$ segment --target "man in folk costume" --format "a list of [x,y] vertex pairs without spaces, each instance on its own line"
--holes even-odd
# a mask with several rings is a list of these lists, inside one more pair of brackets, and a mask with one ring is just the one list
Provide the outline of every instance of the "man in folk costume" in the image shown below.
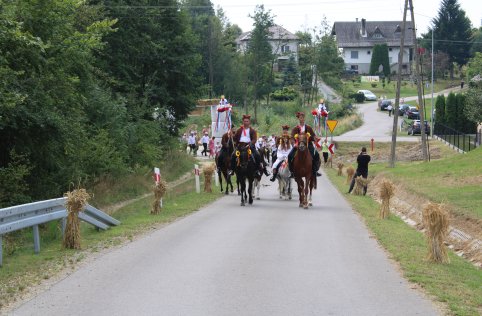
[[[258,175],[260,175],[262,171],[267,176],[271,175],[267,171],[264,162],[256,148],[255,144],[257,140],[257,132],[251,126],[250,115],[243,115],[243,124],[236,132],[234,136],[234,142],[236,146],[239,144],[249,144],[251,150],[253,154],[252,157],[254,158],[256,166],[259,166]],[[231,159],[231,167],[230,174],[234,173],[233,167],[236,165],[236,157],[233,152]]]
[[225,155],[227,155],[230,147],[234,150],[234,142],[233,138],[236,131],[234,127],[230,127],[232,128],[225,133],[224,133],[221,140],[221,149],[217,159],[217,164],[218,168],[217,169],[218,173],[220,173],[223,166],[224,160]]
[[279,165],[286,159],[287,159],[289,154],[292,150],[291,137],[289,134],[288,129],[289,131],[289,126],[285,125],[283,127],[283,133],[279,139],[279,145],[277,149],[277,157],[275,162],[273,163],[272,176],[269,180],[273,182],[275,181],[278,170]]
[[[320,176],[322,175],[317,172],[320,166],[320,157],[313,144],[316,137],[315,133],[311,126],[305,124],[305,112],[297,112],[296,116],[299,120],[299,124],[292,129],[291,136],[296,139],[295,135],[298,135],[302,133],[308,133],[310,134],[307,145],[313,161],[312,166],[313,175]],[[288,157],[289,167],[291,173],[291,177],[294,177],[293,168],[293,163],[294,157],[296,153],[298,144],[296,140],[293,150],[290,153]]]

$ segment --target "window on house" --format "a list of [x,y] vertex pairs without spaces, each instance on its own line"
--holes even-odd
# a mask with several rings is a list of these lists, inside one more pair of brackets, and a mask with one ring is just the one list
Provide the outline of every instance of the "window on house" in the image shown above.
[[392,48],[389,48],[390,53],[392,50]]
[[358,51],[351,51],[351,59],[358,59]]
[[281,48],[281,52],[284,53],[290,52],[290,46],[288,45],[283,45]]
[[376,38],[379,39],[383,38],[383,35],[379,33],[374,33],[376,34],[373,34],[372,38]]
[[358,71],[358,65],[351,65],[350,68],[351,70],[355,70]]
[[371,51],[367,51],[367,54],[370,55],[371,53]]

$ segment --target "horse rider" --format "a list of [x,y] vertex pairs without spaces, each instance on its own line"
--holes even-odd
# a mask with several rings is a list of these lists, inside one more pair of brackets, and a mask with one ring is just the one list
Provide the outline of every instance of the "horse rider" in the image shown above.
[[[313,175],[320,176],[322,175],[318,171],[320,164],[320,157],[318,151],[314,148],[313,142],[315,139],[316,135],[314,131],[311,126],[305,124],[305,112],[297,112],[296,116],[299,120],[299,124],[292,129],[291,135],[294,139],[296,135],[303,133],[308,133],[310,134],[307,145],[313,161],[312,165],[312,169]],[[289,169],[291,173],[290,177],[294,177],[293,166],[294,157],[296,153],[298,144],[297,145],[297,140],[294,146],[288,157]]]
[[223,106],[229,105],[229,103],[227,99],[226,99],[224,95],[221,95],[221,98],[219,104],[220,107],[225,107]]
[[[258,177],[263,171],[266,176],[270,175],[266,169],[264,162],[256,148],[255,144],[257,140],[257,132],[251,126],[250,115],[243,115],[243,124],[236,132],[234,136],[234,142],[237,147],[240,144],[249,144],[255,164],[259,167],[257,173]],[[232,175],[234,172],[234,167],[236,164],[236,156],[234,152],[231,158],[231,169],[228,173]]]
[[324,110],[325,112],[327,111],[327,107],[326,107],[324,99],[320,99],[320,101],[318,105],[318,112],[321,114]]
[[[277,147],[277,158],[275,162],[273,163],[272,176],[270,179],[271,183],[275,181],[278,170],[279,165],[286,159],[287,159],[289,154],[292,150],[291,138],[288,132],[287,132],[280,137],[278,149]],[[283,128],[286,126],[286,131],[288,131],[289,127],[288,126],[284,125]]]
[[229,152],[229,149],[232,148],[234,152],[234,142],[233,138],[236,131],[234,127],[231,127],[227,132],[223,134],[221,141],[221,149],[218,156],[217,161],[217,169],[218,173],[221,173],[221,170],[223,166],[225,154],[226,156]]

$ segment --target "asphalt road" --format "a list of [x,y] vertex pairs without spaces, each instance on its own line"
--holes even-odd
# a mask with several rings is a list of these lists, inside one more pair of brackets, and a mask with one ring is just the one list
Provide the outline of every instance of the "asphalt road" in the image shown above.
[[[373,137],[375,142],[392,142],[393,116],[389,117],[387,111],[377,111],[378,107],[378,101],[373,102],[367,102],[357,105],[357,109],[362,116],[364,122],[362,126],[356,129],[339,136],[334,137],[334,141],[347,141],[370,142]],[[401,117],[399,117],[398,122],[397,142],[419,142],[421,138],[420,135],[416,136],[408,136],[406,131],[400,131]],[[461,89],[457,88],[453,88],[451,89],[444,90],[438,93],[434,93],[434,97],[440,94],[446,95],[451,91],[457,91]],[[409,101],[417,100],[419,98],[415,96],[411,97],[405,97],[404,100]],[[427,99],[431,98],[431,95],[425,95],[426,100]],[[391,99],[393,103],[395,101]]]
[[377,243],[370,235],[358,216],[325,177],[320,177],[318,190],[313,198],[314,206],[308,210],[298,208],[297,193],[292,201],[279,200],[275,186],[265,179],[260,199],[251,206],[241,207],[237,195],[225,197],[191,215],[100,257],[54,285],[48,290],[13,311],[14,315],[275,315],[439,315],[437,309],[405,281]]

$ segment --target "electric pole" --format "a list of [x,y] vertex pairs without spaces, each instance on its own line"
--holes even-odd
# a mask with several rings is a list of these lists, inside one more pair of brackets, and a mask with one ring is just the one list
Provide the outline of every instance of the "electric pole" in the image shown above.
[[398,120],[400,100],[400,93],[401,83],[403,58],[404,46],[405,35],[407,10],[408,4],[408,0],[405,0],[402,27],[400,50],[398,58],[398,66],[397,85],[395,101],[393,121],[391,151],[389,167],[393,168],[395,167],[396,153],[396,143],[398,127]]
[[420,52],[418,50],[418,46],[416,34],[415,20],[414,17],[413,0],[409,0],[411,14],[411,18],[413,25],[412,29],[413,33],[415,54],[417,54],[417,57],[415,57],[415,76],[417,83],[418,100],[420,120],[422,149],[422,153],[423,161],[428,161],[428,157],[427,144],[425,122],[424,118],[425,118],[424,112],[425,110],[422,93],[421,80],[419,70],[419,60],[418,56]]

